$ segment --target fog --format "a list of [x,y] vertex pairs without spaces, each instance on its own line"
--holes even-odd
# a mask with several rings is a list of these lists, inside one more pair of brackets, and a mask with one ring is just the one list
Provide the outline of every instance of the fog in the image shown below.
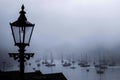
[[17,52],[18,48],[14,46],[13,38],[11,32],[10,26],[9,24],[10,22],[14,22],[19,16],[19,12],[21,9],[21,5],[24,4],[25,6],[26,16],[29,22],[35,23],[35,27],[33,33],[31,41],[30,46],[26,48],[27,52],[34,52],[35,54],[34,59],[41,58],[46,55],[49,56],[49,53],[53,52],[52,53],[54,56],[54,58],[60,58],[61,55],[67,56],[69,55],[73,55],[73,54],[77,57],[81,56],[81,54],[88,54],[89,58],[91,59],[99,55],[97,54],[102,53],[102,55],[106,55],[106,58],[108,54],[114,56],[118,61],[120,49],[120,36],[119,38],[120,30],[120,4],[119,6],[120,1],[118,0],[0,0],[0,28],[1,26],[0,33],[0,49],[1,53],[0,54],[1,58],[1,62],[9,60],[13,61],[10,57],[9,59],[8,53],[15,52]]

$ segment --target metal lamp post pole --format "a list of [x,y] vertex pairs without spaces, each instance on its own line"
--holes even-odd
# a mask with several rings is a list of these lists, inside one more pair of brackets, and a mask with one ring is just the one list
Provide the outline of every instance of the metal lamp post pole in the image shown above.
[[20,67],[20,79],[23,80],[24,80],[24,63],[25,59],[24,61],[25,48],[25,44],[20,44],[19,47],[19,51],[20,57],[19,55]]

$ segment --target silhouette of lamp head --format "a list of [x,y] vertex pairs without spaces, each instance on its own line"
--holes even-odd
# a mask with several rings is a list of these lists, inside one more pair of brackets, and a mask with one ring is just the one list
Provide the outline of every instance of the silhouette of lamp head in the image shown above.
[[16,21],[12,23],[10,23],[11,27],[11,29],[14,41],[15,45],[15,46],[19,46],[20,44],[24,44],[25,46],[29,46],[32,34],[34,28],[34,24],[30,23],[32,22],[27,21],[27,19],[25,15],[26,13],[24,10],[24,5],[22,5],[21,10],[19,13],[20,13],[20,15]]

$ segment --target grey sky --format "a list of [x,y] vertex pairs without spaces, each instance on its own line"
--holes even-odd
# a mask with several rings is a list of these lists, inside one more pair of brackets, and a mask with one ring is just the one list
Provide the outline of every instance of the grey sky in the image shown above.
[[[78,54],[79,53],[84,49],[85,50],[89,50],[93,49],[98,45],[100,45],[111,48],[118,46],[120,43],[120,37],[119,39],[120,31],[120,1],[118,0],[0,0],[0,28],[1,26],[0,33],[0,48],[3,53],[8,56],[7,52],[17,52],[17,49],[18,48],[14,47],[13,38],[11,34],[11,31],[9,23],[14,21],[18,18],[19,14],[19,12],[21,9],[21,5],[24,4],[25,6],[26,15],[29,21],[33,23],[35,23],[35,27],[33,35],[31,41],[31,46],[27,48],[28,52],[34,52],[37,54],[42,55],[51,51],[55,54],[53,55],[57,55],[60,53],[69,53],[69,52]],[[6,57],[7,56],[3,57],[6,58]]]

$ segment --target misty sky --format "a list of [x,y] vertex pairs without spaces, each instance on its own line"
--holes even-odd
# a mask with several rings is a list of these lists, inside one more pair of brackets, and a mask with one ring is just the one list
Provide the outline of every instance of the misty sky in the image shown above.
[[120,46],[120,4],[119,6],[120,2],[119,0],[0,0],[0,49],[1,51],[0,56],[3,61],[7,58],[9,58],[8,53],[13,52],[17,52],[18,48],[14,46],[13,38],[11,32],[10,26],[9,24],[10,22],[14,22],[19,16],[19,12],[21,9],[21,5],[24,4],[25,6],[26,16],[29,22],[35,23],[35,26],[30,45],[30,47],[27,47],[27,52],[33,52],[37,55],[34,56],[37,58],[40,56],[42,56],[51,52],[56,56],[62,54],[73,54],[71,53],[78,54],[83,53],[89,51],[91,51],[102,46],[103,47],[110,50],[113,49],[113,52],[117,47],[119,50]]

